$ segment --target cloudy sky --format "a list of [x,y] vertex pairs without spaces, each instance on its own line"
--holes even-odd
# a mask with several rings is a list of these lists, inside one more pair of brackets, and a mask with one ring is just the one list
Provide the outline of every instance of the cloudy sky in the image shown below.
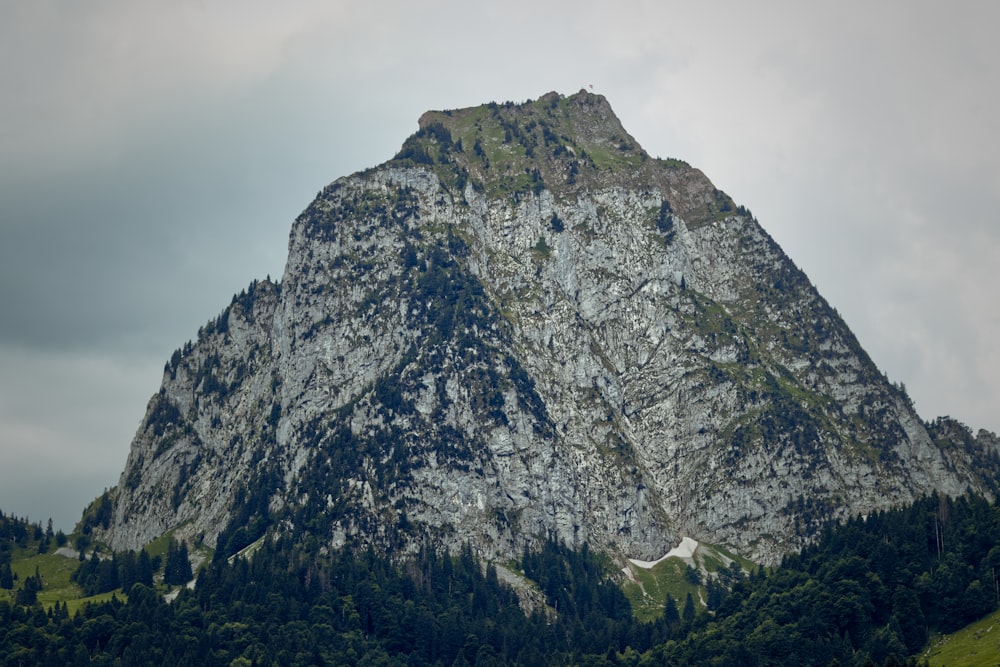
[[976,429],[1000,430],[1000,309],[996,273],[1000,263],[1000,39],[1000,2],[879,2],[736,2],[512,2],[335,0],[310,2],[99,0],[0,1],[0,510],[71,529],[86,502],[116,482],[148,399],[158,389],[163,362],[253,279],[282,275],[290,223],[325,183],[392,157],[425,110],[532,99],[552,90],[569,95],[587,86],[606,96],[628,130],[650,154],[688,160],[754,214],[847,321],[889,379],[905,384],[924,420],[948,413]]

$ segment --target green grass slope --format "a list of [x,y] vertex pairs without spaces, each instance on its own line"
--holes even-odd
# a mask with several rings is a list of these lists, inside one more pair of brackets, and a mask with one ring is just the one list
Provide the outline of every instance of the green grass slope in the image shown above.
[[[13,604],[27,579],[38,574],[43,585],[37,595],[37,600],[46,610],[65,603],[70,616],[89,603],[101,603],[116,597],[124,601],[128,599],[125,591],[119,589],[91,596],[85,595],[83,589],[71,579],[81,563],[75,551],[69,545],[74,544],[76,535],[70,535],[64,541],[66,547],[61,554],[55,539],[46,539],[47,548],[40,545],[41,540],[31,535],[34,527],[29,527],[26,536],[6,548],[2,558],[9,563],[14,576],[13,589],[0,589],[0,600]],[[153,557],[164,561],[172,533],[168,533],[147,546],[146,550]],[[189,552],[195,572],[204,563],[212,559],[212,551],[202,546],[196,546]],[[166,594],[173,588],[163,584],[163,563],[154,573],[155,588],[162,594]],[[87,549],[87,558],[91,558],[91,551]],[[105,548],[101,553],[110,554]],[[39,553],[41,547],[45,552]]]
[[922,656],[933,667],[995,667],[1000,665],[1000,610],[952,634],[934,636]]
[[[95,596],[84,596],[80,587],[71,580],[72,573],[79,567],[79,559],[57,554],[54,546],[44,554],[38,554],[36,549],[16,549],[11,560],[11,568],[16,577],[15,585],[13,590],[0,589],[0,599],[13,603],[17,590],[21,588],[25,579],[38,572],[42,581],[42,589],[38,594],[38,601],[47,609],[58,603],[66,603],[70,615],[89,602],[102,602],[110,599],[114,593],[108,593]],[[118,598],[125,598],[122,592],[117,591]]]
[[754,564],[713,545],[699,544],[690,560],[674,556],[657,563],[650,569],[629,562],[624,570],[626,577],[623,590],[632,607],[634,616],[641,621],[651,621],[663,615],[667,594],[673,596],[680,610],[690,592],[697,607],[704,607],[708,598],[706,585],[709,579],[718,577],[721,570],[728,570],[734,562],[744,571],[753,570]]

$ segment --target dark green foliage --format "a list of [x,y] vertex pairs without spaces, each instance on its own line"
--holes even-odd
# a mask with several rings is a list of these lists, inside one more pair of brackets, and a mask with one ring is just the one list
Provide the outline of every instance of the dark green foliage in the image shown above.
[[892,620],[898,627],[899,638],[905,645],[907,654],[915,654],[926,644],[928,637],[928,629],[925,617],[915,590],[901,584],[896,587],[892,600]]
[[[6,515],[0,511],[0,588],[9,588],[13,586],[4,586],[7,580],[6,572],[14,555],[15,549],[33,550],[38,553],[42,553],[48,550],[51,535],[42,528],[42,524],[30,522],[26,519]],[[11,572],[11,585],[17,577]]]
[[440,144],[448,150],[452,149],[452,136],[449,130],[440,123],[432,122],[417,134],[434,138]]
[[83,591],[85,595],[90,596],[112,591],[121,587],[120,564],[116,555],[109,558],[102,558],[95,549],[90,559],[81,561],[80,565],[70,578],[77,583]]
[[450,131],[440,123],[434,122],[421,129],[414,135],[407,139],[403,146],[393,159],[400,161],[408,161],[416,164],[433,165],[435,161],[431,153],[431,146],[435,146],[439,162],[443,164],[448,162],[448,156],[452,151],[461,152],[461,143],[454,144]]
[[531,179],[531,186],[532,192],[536,195],[540,194],[544,189],[545,186],[543,178],[540,171],[536,168],[532,168],[527,171]]
[[664,234],[664,241],[666,245],[670,245],[673,241],[676,233],[674,229],[673,213],[671,205],[667,200],[662,200],[655,222],[657,229]]
[[176,379],[176,371],[179,366],[182,359],[182,353],[181,349],[176,349],[172,354],[171,358],[165,366],[164,371],[165,373],[169,372],[171,375],[171,379]]
[[709,611],[716,612],[720,607],[728,592],[727,588],[716,578],[708,578],[706,585],[706,606]]
[[240,311],[246,316],[252,311],[254,304],[258,297],[258,293],[263,286],[270,284],[270,280],[263,284],[255,279],[250,283],[248,288],[233,296],[230,306],[230,308],[238,306]]
[[159,556],[155,560],[151,558],[144,548],[137,555],[135,569],[135,579],[133,583],[127,576],[122,575],[123,585],[128,591],[135,584],[140,584],[151,587],[153,584],[153,573],[157,569],[159,561]]
[[176,512],[183,500],[185,492],[188,490],[188,482],[197,470],[202,461],[202,454],[198,452],[192,460],[180,463],[178,471],[178,478],[172,493],[172,507]]
[[[273,519],[269,509],[270,498],[283,486],[283,480],[275,465],[266,465],[258,469],[247,485],[237,488],[231,512],[231,519],[228,525],[217,538],[216,559],[228,557],[235,554],[261,537]],[[261,457],[263,452],[259,449],[254,458]]]
[[734,203],[728,195],[717,189],[713,189],[711,202],[707,205],[707,211],[713,218],[718,219],[724,218],[736,210]]
[[99,498],[95,500],[83,515],[81,523],[81,532],[85,535],[89,535],[95,527],[100,527],[106,529],[110,526],[113,512],[113,503],[109,493],[106,489]]
[[187,546],[185,542],[178,543],[174,540],[170,540],[168,547],[164,569],[164,583],[168,585],[184,585],[193,578],[193,574],[189,558]]
[[[617,655],[626,645],[647,646],[653,635],[631,620],[627,604],[614,587],[604,589],[604,569],[593,555],[550,544],[537,561],[550,569],[561,567],[560,585],[574,591],[559,616],[523,613],[513,592],[499,582],[494,566],[483,566],[466,546],[457,556],[427,551],[396,565],[370,549],[356,553],[345,551],[310,559],[285,540],[267,540],[251,561],[218,559],[201,573],[196,590],[183,589],[175,602],[166,604],[160,595],[140,583],[130,587],[127,603],[117,600],[85,606],[72,620],[63,610],[41,615],[0,603],[0,664],[74,664],[78,653],[83,664],[190,665],[271,664],[294,665],[448,665],[577,664],[591,656]],[[600,610],[606,607],[615,611],[612,619]]]
[[153,586],[153,572],[159,565],[159,557],[155,563],[144,549],[139,552],[126,551],[113,554],[109,557],[103,557],[95,550],[90,559],[82,558],[79,566],[70,578],[81,588],[85,596],[91,596],[113,591],[117,589],[130,590],[134,584],[141,584],[149,587]]
[[[183,589],[171,605],[142,581],[132,583],[127,600],[87,605],[73,619],[59,604],[46,613],[35,601],[41,582],[37,574],[28,578],[14,605],[0,601],[0,664],[231,665],[235,664],[530,665],[664,664],[669,665],[913,665],[930,632],[950,630],[995,607],[993,568],[1000,566],[1000,507],[980,499],[931,497],[902,510],[881,513],[826,530],[819,542],[770,572],[759,571],[746,578],[723,567],[707,582],[714,612],[700,611],[690,595],[682,609],[668,596],[663,620],[645,624],[633,620],[625,596],[606,578],[610,568],[600,556],[550,540],[538,552],[524,552],[523,571],[544,593],[550,612],[523,613],[512,591],[500,584],[495,567],[478,562],[468,545],[455,556],[425,551],[396,563],[370,549],[311,555],[285,538],[266,539],[252,560],[218,558],[201,573],[196,590]],[[143,553],[91,560],[90,568],[117,561],[121,578],[149,557]],[[0,515],[0,539],[15,528]]]
[[564,224],[557,214],[553,213],[553,214],[550,220],[550,225],[553,232],[557,233],[561,233],[564,229]]
[[664,621],[668,627],[674,627],[678,625],[681,620],[680,612],[675,599],[672,595],[668,593],[667,596],[664,609]]
[[686,624],[692,624],[695,618],[696,608],[692,594],[689,591],[686,596],[685,603],[681,615],[682,621]]
[[146,421],[146,428],[152,430],[154,436],[158,438],[163,436],[167,429],[175,427],[181,423],[182,417],[177,407],[167,399],[163,393],[159,393],[152,398],[153,405],[149,415]]
[[[579,173],[579,165],[577,161],[574,161],[570,163],[567,173],[566,183],[569,185],[575,185],[577,176]],[[554,156],[558,156],[558,154],[554,152]],[[562,148],[561,146],[558,148]]]
[[407,160],[417,164],[424,164],[429,165],[433,164],[433,160],[424,145],[415,141],[411,142],[409,141],[404,144],[400,152],[393,158],[397,160]]
[[37,601],[37,594],[42,590],[43,586],[42,580],[37,567],[33,575],[26,577],[21,588],[17,592],[15,598],[15,605],[28,606],[34,605]]
[[607,619],[623,621],[631,618],[631,607],[621,590],[613,583],[607,579],[605,571],[585,543],[580,551],[570,549],[560,542],[548,540],[540,552],[526,552],[522,558],[522,567],[526,576],[538,583],[546,598],[547,604],[561,612],[585,618],[596,614]]
[[200,341],[212,335],[217,334],[224,335],[228,333],[229,329],[229,319],[230,309],[226,308],[218,317],[210,321],[199,330],[198,340]]
[[223,372],[221,359],[218,352],[213,352],[206,357],[203,362],[199,364],[195,371],[194,386],[202,398],[215,394],[220,403],[228,394],[231,388],[223,381],[222,376]]
[[995,584],[989,558],[990,550],[1000,543],[1000,507],[978,498],[949,499],[937,496],[920,501],[910,508],[881,513],[826,530],[818,543],[787,559],[768,577],[757,577],[735,584],[719,603],[714,620],[700,630],[696,619],[691,635],[679,643],[653,650],[655,657],[671,664],[710,664],[714,656],[728,655],[730,644],[739,646],[751,656],[768,664],[827,665],[835,657],[843,664],[857,664],[868,657],[875,665],[919,652],[932,631],[952,632],[996,608]]

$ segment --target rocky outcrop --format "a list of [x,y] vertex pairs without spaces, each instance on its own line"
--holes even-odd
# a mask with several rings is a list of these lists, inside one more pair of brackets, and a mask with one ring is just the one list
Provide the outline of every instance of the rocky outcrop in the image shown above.
[[824,522],[909,501],[928,492],[991,491],[998,467],[996,438],[989,433],[956,447],[954,435],[932,437],[903,392],[878,371],[844,323],[751,215],[683,161],[651,159],[623,129],[604,98],[582,92],[567,98],[551,93],[536,101],[426,114],[394,160],[325,187],[292,227],[284,278],[255,283],[171,359],[136,437],[115,496],[114,520],[103,536],[116,548],[135,548],[169,530],[232,551],[273,526],[323,547],[369,543],[394,552],[469,542],[486,558],[508,558],[538,538],[552,535],[640,559],[654,560],[686,534],[770,563],[809,540]]

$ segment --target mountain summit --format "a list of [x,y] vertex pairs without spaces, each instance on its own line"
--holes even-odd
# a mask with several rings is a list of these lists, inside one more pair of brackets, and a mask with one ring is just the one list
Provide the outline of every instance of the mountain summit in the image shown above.
[[973,437],[951,420],[922,423],[906,395],[876,368],[847,326],[750,214],[684,161],[652,159],[624,129],[605,98],[582,91],[567,98],[552,92],[534,101],[426,113],[393,160],[325,187],[293,224],[282,282],[255,282],[171,358],[139,429],[119,484],[108,497],[114,509],[96,532],[117,549],[139,547],[167,531],[233,553],[273,528],[322,547],[371,544],[394,553],[468,543],[484,558],[508,558],[547,536],[651,561],[685,537],[722,544],[767,563],[811,540],[824,522],[905,503],[927,493],[991,492],[999,469],[995,436]]

